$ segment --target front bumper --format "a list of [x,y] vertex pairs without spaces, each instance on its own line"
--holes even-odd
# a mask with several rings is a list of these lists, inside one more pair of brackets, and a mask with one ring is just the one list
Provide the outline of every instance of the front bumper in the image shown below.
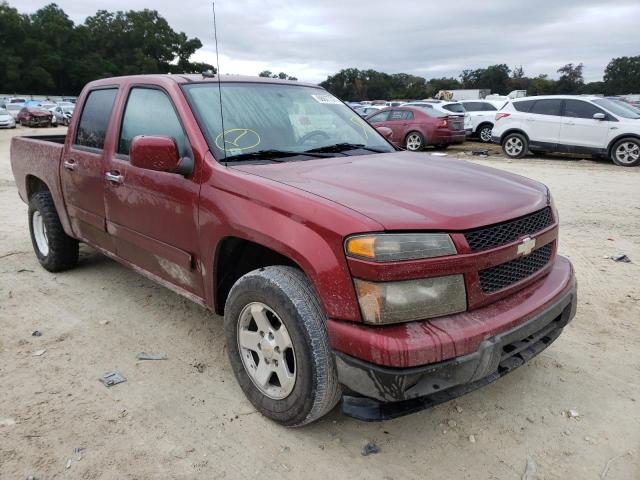
[[491,382],[512,371],[547,348],[559,335],[575,314],[577,302],[577,286],[574,279],[570,288],[525,322],[481,342],[478,349],[471,353],[439,362],[411,368],[388,368],[357,359],[341,352],[334,352],[339,381],[345,388],[342,404],[343,413],[356,418],[369,421],[390,419],[432,407],[472,391]]

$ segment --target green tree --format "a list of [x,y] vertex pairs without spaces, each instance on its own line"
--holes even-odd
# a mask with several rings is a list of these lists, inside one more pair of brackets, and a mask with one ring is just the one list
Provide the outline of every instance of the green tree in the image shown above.
[[281,72],[277,74],[275,74],[269,70],[266,70],[261,72],[257,75],[260,77],[272,78],[285,80],[296,81],[299,79],[284,72]]
[[607,94],[620,94],[637,93],[640,88],[640,55],[638,56],[613,58],[605,68],[604,78],[604,82]]
[[556,84],[556,93],[561,94],[576,94],[584,87],[583,72],[583,65],[582,63],[575,65],[573,63],[569,63],[558,69],[556,73],[560,73],[560,77]]
[[556,82],[553,80],[548,78],[548,75],[542,74],[530,80],[527,93],[532,96],[537,95],[546,95],[555,93],[555,87]]

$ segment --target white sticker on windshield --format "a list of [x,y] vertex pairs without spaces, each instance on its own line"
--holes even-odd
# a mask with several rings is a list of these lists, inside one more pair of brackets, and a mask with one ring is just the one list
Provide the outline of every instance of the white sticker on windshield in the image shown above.
[[324,104],[339,104],[343,103],[340,100],[333,96],[328,94],[312,94],[311,96],[318,102]]

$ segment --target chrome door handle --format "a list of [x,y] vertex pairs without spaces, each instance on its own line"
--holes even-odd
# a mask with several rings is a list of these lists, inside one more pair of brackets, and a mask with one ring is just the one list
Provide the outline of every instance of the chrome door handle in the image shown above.
[[76,165],[75,161],[65,160],[63,163],[63,167],[67,170],[71,171],[75,170],[76,166]]
[[106,180],[112,183],[122,184],[123,178],[121,174],[117,173],[107,172],[105,175]]

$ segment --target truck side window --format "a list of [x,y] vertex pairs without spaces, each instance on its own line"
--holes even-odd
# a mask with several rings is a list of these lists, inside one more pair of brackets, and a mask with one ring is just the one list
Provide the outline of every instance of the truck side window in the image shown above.
[[75,145],[103,150],[106,133],[117,92],[115,88],[95,90],[90,92],[84,104],[79,123],[74,143]]
[[128,156],[131,140],[137,135],[152,135],[173,137],[176,141],[180,155],[186,156],[186,136],[170,99],[163,91],[151,88],[138,87],[131,89],[124,113],[118,146],[118,153]]

